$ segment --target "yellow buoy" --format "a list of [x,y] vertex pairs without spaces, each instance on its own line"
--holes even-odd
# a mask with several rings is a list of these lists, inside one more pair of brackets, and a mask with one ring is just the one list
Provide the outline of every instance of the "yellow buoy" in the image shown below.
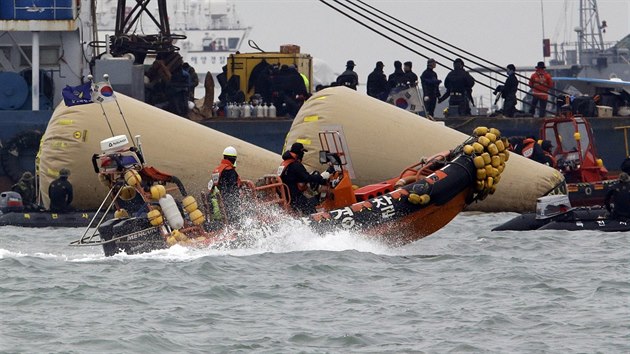
[[501,177],[500,175],[496,175],[498,176],[494,177],[494,185],[492,186],[496,186],[500,181]]
[[579,132],[575,132],[573,136],[574,136],[574,140],[578,141],[581,140],[581,134]]
[[182,201],[182,205],[186,211],[186,212],[191,213],[195,210],[199,209],[198,208],[198,204],[193,196],[186,196]]
[[484,162],[484,158],[481,156],[476,156],[473,160],[473,162],[476,168],[478,169],[485,168],[483,167],[487,164]]
[[479,136],[483,136],[488,133],[488,128],[483,126],[479,126],[481,127],[476,127],[473,132],[475,135]]
[[477,169],[477,171],[476,175],[478,180],[485,180],[486,176],[486,172],[485,168],[479,168],[481,169]]
[[503,165],[499,165],[499,167],[497,169],[500,175],[504,170],[505,166],[506,165],[501,164]]
[[497,183],[495,180],[495,184],[491,187],[489,189],[489,194],[494,194],[496,191],[496,183]]
[[408,201],[413,204],[420,204],[421,200],[419,195],[415,193],[411,193],[408,197]]
[[486,172],[486,176],[489,177],[494,177],[494,170],[492,166],[490,165],[486,165],[485,168]]
[[121,188],[121,190],[119,196],[122,200],[127,201],[133,199],[136,195],[136,191],[134,187],[130,186],[125,186]]
[[492,156],[492,158],[491,165],[496,168],[500,167],[501,161],[500,157],[495,155],[496,156]]
[[428,194],[424,194],[420,196],[420,203],[421,205],[425,205],[429,203],[430,201],[430,196]]
[[205,220],[205,217],[202,212],[198,209],[196,209],[189,213],[189,216],[193,224],[198,225],[202,224]]
[[123,209],[119,209],[114,212],[114,217],[117,218],[128,218],[129,216],[127,210]]
[[487,188],[491,188],[493,186],[494,182],[494,178],[492,177],[488,177],[486,180],[486,184]]
[[177,242],[176,238],[172,236],[168,236],[166,240],[166,242],[169,247],[175,245]]
[[135,186],[140,185],[142,181],[141,177],[137,171],[135,170],[130,170],[126,172],[125,172],[124,176],[126,183],[130,186]]
[[492,171],[493,169],[492,177],[496,177],[500,175],[500,173],[498,169],[499,168],[494,168],[493,166]]
[[480,156],[483,158],[484,164],[484,165],[488,165],[491,164],[491,157],[489,153],[484,153]]
[[505,146],[502,140],[497,140],[495,143],[496,146],[499,152],[503,152],[505,150]]
[[485,137],[489,139],[491,143],[493,143],[497,140],[497,136],[495,134],[491,133],[487,133],[486,135],[485,133]]
[[506,160],[506,156],[505,153],[502,152],[498,154],[499,157],[501,161],[501,164],[504,164]]
[[481,145],[485,147],[489,145],[490,144],[490,140],[484,136],[482,136],[478,138],[478,141]]
[[597,159],[596,162],[597,162],[597,166],[602,167],[604,166],[603,161],[602,159]]
[[509,156],[510,154],[509,150],[505,150],[504,152],[505,156],[505,161],[507,162],[509,160]]
[[502,137],[501,136],[501,134],[500,130],[499,130],[495,128],[491,128],[490,127],[489,132],[493,134],[498,138]]
[[178,242],[187,241],[188,239],[188,237],[184,234],[177,230],[173,230],[171,233],[171,234]]
[[471,155],[474,151],[474,148],[470,145],[465,145],[463,148],[463,152],[467,155]]
[[475,187],[476,191],[480,191],[484,189],[485,187],[485,179],[484,181],[478,180],[477,182],[476,180],[476,185]]
[[149,211],[147,214],[147,218],[148,218],[151,225],[156,226],[163,224],[164,220],[162,215],[159,211],[154,209],[154,210]]
[[150,187],[151,198],[154,200],[158,200],[166,195],[166,189],[163,185],[159,184],[155,185],[154,185]]
[[474,150],[476,154],[480,154],[484,151],[484,147],[480,143],[476,142],[472,144]]
[[497,146],[493,143],[492,143],[488,145],[487,149],[490,154],[490,155],[494,156],[498,154],[499,152]]

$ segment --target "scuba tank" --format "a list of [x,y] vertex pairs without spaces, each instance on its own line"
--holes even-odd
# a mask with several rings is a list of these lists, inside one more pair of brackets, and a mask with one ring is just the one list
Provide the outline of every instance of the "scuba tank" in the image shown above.
[[170,194],[166,194],[164,197],[160,198],[159,203],[163,213],[169,225],[173,229],[179,229],[183,227],[184,221],[182,216],[176,204],[174,198]]
[[243,117],[250,117],[252,116],[252,112],[253,108],[250,102],[246,102],[248,103],[244,104],[243,115]]
[[275,118],[276,116],[276,108],[274,104],[272,103],[271,103],[268,109],[268,117]]
[[263,113],[262,117],[268,117],[268,108],[267,104],[263,103],[262,105],[262,109]]
[[264,113],[263,104],[261,103],[255,107],[256,113],[256,117],[260,118],[264,117]]

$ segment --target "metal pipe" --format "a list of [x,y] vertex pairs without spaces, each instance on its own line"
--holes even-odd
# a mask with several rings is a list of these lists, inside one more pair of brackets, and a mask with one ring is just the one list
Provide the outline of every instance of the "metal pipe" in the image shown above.
[[40,77],[39,73],[40,67],[40,50],[39,31],[33,31],[32,34],[32,111],[39,111],[39,95]]

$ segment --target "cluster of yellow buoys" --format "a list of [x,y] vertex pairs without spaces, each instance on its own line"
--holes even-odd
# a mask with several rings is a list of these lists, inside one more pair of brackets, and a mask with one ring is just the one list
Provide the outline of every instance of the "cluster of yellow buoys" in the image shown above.
[[[182,201],[182,206],[186,213],[187,213],[190,220],[194,225],[200,225],[205,222],[205,215],[199,210],[197,202],[193,196],[187,196]],[[175,228],[167,238],[167,244],[170,246],[181,242],[185,243],[191,241],[189,237]],[[160,202],[161,206],[166,199],[166,191],[164,186],[159,184],[151,187],[150,190],[151,198]],[[147,215],[151,225],[158,226],[164,223],[164,219],[160,210],[157,208],[150,211]]]
[[475,189],[478,194],[477,199],[482,200],[489,194],[493,194],[496,190],[496,186],[499,182],[506,163],[509,159],[509,152],[507,149],[508,144],[506,139],[501,137],[500,131],[494,128],[480,127],[476,127],[473,133],[477,138],[475,142],[464,145],[463,150],[465,154],[473,157],[473,162],[477,170],[476,175],[476,185]]
[[[167,222],[173,230],[166,240],[169,247],[177,243],[188,243],[194,241],[179,230],[184,224],[182,216],[173,199],[167,192],[165,186],[160,184],[155,184],[149,188],[150,197],[153,201],[157,201],[160,206],[154,206],[147,214],[147,218],[152,226],[159,226]],[[125,186],[121,187],[119,197],[124,200],[129,200],[135,197],[137,193],[136,187],[140,186],[142,179],[139,173],[135,170],[129,170],[124,173]],[[197,202],[193,196],[186,196],[182,201],[182,206],[191,221],[194,225],[202,225],[205,221],[205,216],[198,206]],[[115,212],[115,218],[129,217],[128,212],[124,209],[120,209]]]

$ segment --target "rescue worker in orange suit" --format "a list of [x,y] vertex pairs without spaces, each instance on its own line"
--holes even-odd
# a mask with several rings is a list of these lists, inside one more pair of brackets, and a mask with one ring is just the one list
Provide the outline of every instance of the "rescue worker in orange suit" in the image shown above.
[[278,173],[283,183],[287,185],[290,195],[292,208],[306,215],[316,212],[316,206],[318,203],[318,197],[307,198],[303,193],[306,189],[307,184],[314,183],[321,185],[326,184],[330,176],[330,171],[326,171],[319,174],[309,174],[302,163],[303,155],[307,151],[302,144],[296,142],[291,146],[290,150],[285,152],[282,156],[283,161],[278,169]]
[[544,140],[541,145],[545,159],[545,164],[553,168],[557,168],[557,162],[554,156],[553,155],[553,146],[550,140]]
[[[619,176],[619,180],[613,188],[609,190],[605,198],[604,204],[609,213],[611,214],[612,218],[626,220],[630,219],[630,175],[625,172],[621,172]],[[614,206],[611,206],[611,201]]]
[[237,157],[237,150],[231,146],[227,146],[223,152],[223,158],[219,165],[213,170],[212,175],[213,193],[219,192],[222,200],[225,207],[225,211],[228,221],[232,222],[237,220],[239,203],[239,189],[241,185],[240,178],[235,168],[235,165]]
[[532,91],[532,100],[529,112],[533,117],[535,114],[536,105],[539,109],[539,116],[542,118],[546,116],[546,109],[549,89],[553,86],[553,81],[551,75],[545,71],[545,63],[541,61],[537,63],[536,70],[531,76],[529,81],[529,85]]

